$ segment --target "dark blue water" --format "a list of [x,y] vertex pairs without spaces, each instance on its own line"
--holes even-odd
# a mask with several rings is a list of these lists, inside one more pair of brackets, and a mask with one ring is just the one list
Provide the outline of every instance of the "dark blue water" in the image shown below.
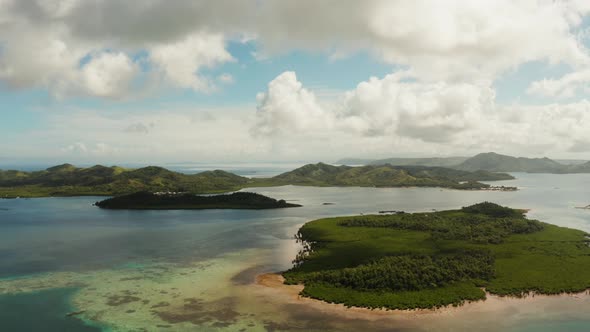
[[73,308],[70,306],[69,299],[76,290],[74,289],[54,289],[37,292],[5,295],[0,296],[0,322],[2,331],[53,331],[76,332],[98,332],[102,330],[97,327],[90,326],[74,316],[67,317],[67,314],[72,312]]

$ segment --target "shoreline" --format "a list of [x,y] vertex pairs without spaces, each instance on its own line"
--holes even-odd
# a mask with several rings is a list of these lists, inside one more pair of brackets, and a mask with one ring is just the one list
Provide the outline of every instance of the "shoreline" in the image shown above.
[[[298,183],[294,184],[284,183],[271,184],[259,183],[252,183],[244,186],[226,190],[217,190],[194,193],[190,193],[196,195],[208,195],[227,194],[235,192],[239,192],[250,189],[283,187],[287,186],[302,187],[329,188],[364,188],[387,189],[433,189],[462,191],[503,192],[513,192],[520,191],[520,187],[502,186],[498,186],[490,185],[490,187],[471,188],[460,188],[453,186],[444,186],[400,185],[386,186],[364,185],[316,185]],[[21,199],[44,198],[64,198],[87,197],[115,197],[124,195],[133,194],[134,192],[117,193],[109,192],[72,192],[66,193],[42,191],[22,192],[18,192],[22,195],[8,194],[23,187],[4,187],[0,186],[0,199]],[[512,181],[517,179],[496,180],[481,180],[485,185],[489,182],[504,181]],[[51,187],[39,187],[43,189],[51,189]]]
[[[499,189],[478,188],[476,189],[463,189],[447,187],[408,186],[382,187],[358,186],[316,186],[294,185],[280,185],[276,186],[264,186],[246,187],[238,190],[248,189],[271,188],[286,186],[312,187],[321,188],[364,188],[387,189],[432,189],[449,190],[463,192],[515,192],[520,191],[520,188],[507,190]],[[119,196],[114,194],[89,193],[87,194],[50,195],[36,195],[14,196],[0,196],[0,200],[34,199],[43,198],[81,198],[86,197],[109,198]],[[229,193],[234,191],[228,191],[226,192],[211,192],[196,194],[194,195],[212,195]],[[574,207],[577,209],[583,209],[590,210],[590,208],[584,207]],[[152,210],[150,209],[136,208],[135,210]],[[197,210],[194,207],[189,209]],[[334,204],[325,204],[329,206]],[[179,209],[182,210],[190,210],[188,209]]]
[[278,273],[264,273],[256,276],[255,285],[276,293],[286,302],[305,305],[320,311],[347,316],[353,315],[361,318],[373,320],[389,317],[404,318],[449,316],[455,316],[486,311],[500,312],[510,306],[533,305],[548,301],[561,300],[590,301],[590,289],[578,293],[546,294],[530,294],[522,297],[494,295],[486,291],[486,299],[478,301],[467,301],[463,304],[458,306],[449,305],[441,308],[408,310],[394,309],[372,309],[361,307],[349,307],[339,303],[331,303],[316,299],[305,297],[300,295],[304,285],[284,285],[284,277]]

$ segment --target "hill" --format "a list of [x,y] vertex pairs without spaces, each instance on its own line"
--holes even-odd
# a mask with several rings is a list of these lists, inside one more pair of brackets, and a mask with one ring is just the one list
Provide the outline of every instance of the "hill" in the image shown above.
[[539,294],[552,294],[580,292],[590,288],[590,249],[586,232],[527,219],[521,210],[516,210],[485,202],[457,210],[382,216],[357,216],[322,219],[309,222],[300,229],[297,236],[304,248],[295,261],[295,266],[283,274],[287,284],[304,284],[301,295],[329,302],[361,307],[399,309],[432,308],[486,299],[483,287],[490,293],[505,296],[522,296],[531,292]]
[[109,167],[98,165],[87,168],[78,168],[69,164],[51,167],[42,171],[31,172],[13,171],[0,171],[0,197],[74,196],[85,195],[119,195],[132,193],[140,191],[169,191],[199,193],[205,193],[226,192],[243,188],[250,180],[225,171],[211,171],[190,175],[171,171],[160,167],[152,166],[136,169],[127,169],[115,166]]
[[482,153],[466,160],[454,168],[462,170],[471,171],[483,170],[495,172],[519,172],[542,173],[563,173],[569,167],[547,158],[534,158],[514,157],[491,152],[489,153]]
[[514,179],[508,174],[491,173],[486,171],[470,172],[439,167],[413,166],[373,165],[355,167],[349,166],[335,166],[323,163],[309,164],[289,172],[273,177],[272,181],[276,184],[287,184],[321,186],[362,186],[385,187],[406,187],[410,186],[433,187],[444,187],[462,189],[481,189],[488,186],[476,181],[489,181]]
[[369,164],[375,160],[373,159],[353,158],[343,158],[335,162],[335,164],[340,165],[347,165],[352,166],[365,165]]
[[369,159],[349,158],[338,160],[335,164],[352,166],[359,165],[383,165],[388,164],[396,166],[418,166],[441,167],[452,167],[457,165],[468,159],[467,157],[432,157],[428,158],[396,158],[374,159]]
[[107,209],[148,209],[159,210],[182,209],[268,209],[277,208],[300,207],[301,205],[288,203],[283,200],[277,200],[257,193],[237,192],[229,194],[211,195],[202,196],[185,193],[161,193],[140,192],[111,198],[95,203],[96,206]]
[[590,173],[590,162],[586,162],[581,164],[568,165],[564,173]]
[[568,174],[579,173],[590,173],[590,162],[575,162],[566,164],[547,158],[534,158],[514,157],[491,152],[479,154],[466,160],[453,168],[469,171],[484,170],[494,172],[516,172],[539,173]]

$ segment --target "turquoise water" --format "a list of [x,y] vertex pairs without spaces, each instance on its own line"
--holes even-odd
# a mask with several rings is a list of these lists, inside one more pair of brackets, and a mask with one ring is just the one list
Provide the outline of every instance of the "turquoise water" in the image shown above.
[[[297,228],[305,222],[319,217],[365,213],[374,213],[380,210],[418,211],[455,208],[487,200],[514,207],[531,209],[529,216],[551,223],[590,231],[590,211],[574,208],[590,204],[590,175],[515,174],[519,179],[496,184],[516,185],[522,188],[516,192],[470,192],[432,188],[319,188],[287,186],[283,187],[248,189],[279,199],[284,199],[302,204],[302,208],[256,211],[225,210],[189,211],[105,211],[92,206],[97,197],[52,198],[0,200],[0,281],[61,272],[90,273],[94,271],[142,270],[155,264],[186,264],[221,259],[227,255],[256,250],[273,253],[260,259],[250,267],[257,271],[279,271],[289,268],[295,251],[292,238]],[[56,290],[0,296],[0,331],[29,331],[32,323],[21,318],[35,316],[35,324],[48,327],[42,331],[87,331],[81,321],[64,317],[73,290]],[[519,316],[494,327],[494,319],[485,316],[487,330],[532,331],[581,331],[590,325],[590,319],[555,308],[551,315]],[[281,321],[282,330],[296,330],[303,325],[307,329],[332,329],[334,317],[292,306],[278,307],[276,310],[288,310],[290,314]],[[355,320],[348,323],[356,329],[380,329],[377,323]],[[580,312],[590,312],[590,307],[585,303]],[[243,282],[252,281],[248,273]]]

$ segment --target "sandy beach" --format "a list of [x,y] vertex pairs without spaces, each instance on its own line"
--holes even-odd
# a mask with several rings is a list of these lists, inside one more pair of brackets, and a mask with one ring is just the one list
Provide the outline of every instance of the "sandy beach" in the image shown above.
[[518,319],[527,319],[537,315],[549,316],[553,313],[571,307],[573,313],[581,307],[589,308],[590,302],[590,295],[588,291],[573,294],[545,295],[536,294],[520,298],[516,297],[503,297],[486,293],[487,299],[483,301],[469,302],[457,307],[450,306],[436,309],[398,310],[371,309],[356,307],[347,307],[341,304],[330,303],[298,295],[304,287],[300,285],[287,285],[283,284],[284,278],[278,273],[268,273],[256,276],[256,286],[265,288],[267,292],[272,293],[276,301],[292,304],[302,304],[312,309],[327,314],[372,321],[376,320],[393,319],[397,322],[416,323],[425,327],[441,324],[441,328],[448,322],[466,320],[488,316],[492,319],[499,317]]

